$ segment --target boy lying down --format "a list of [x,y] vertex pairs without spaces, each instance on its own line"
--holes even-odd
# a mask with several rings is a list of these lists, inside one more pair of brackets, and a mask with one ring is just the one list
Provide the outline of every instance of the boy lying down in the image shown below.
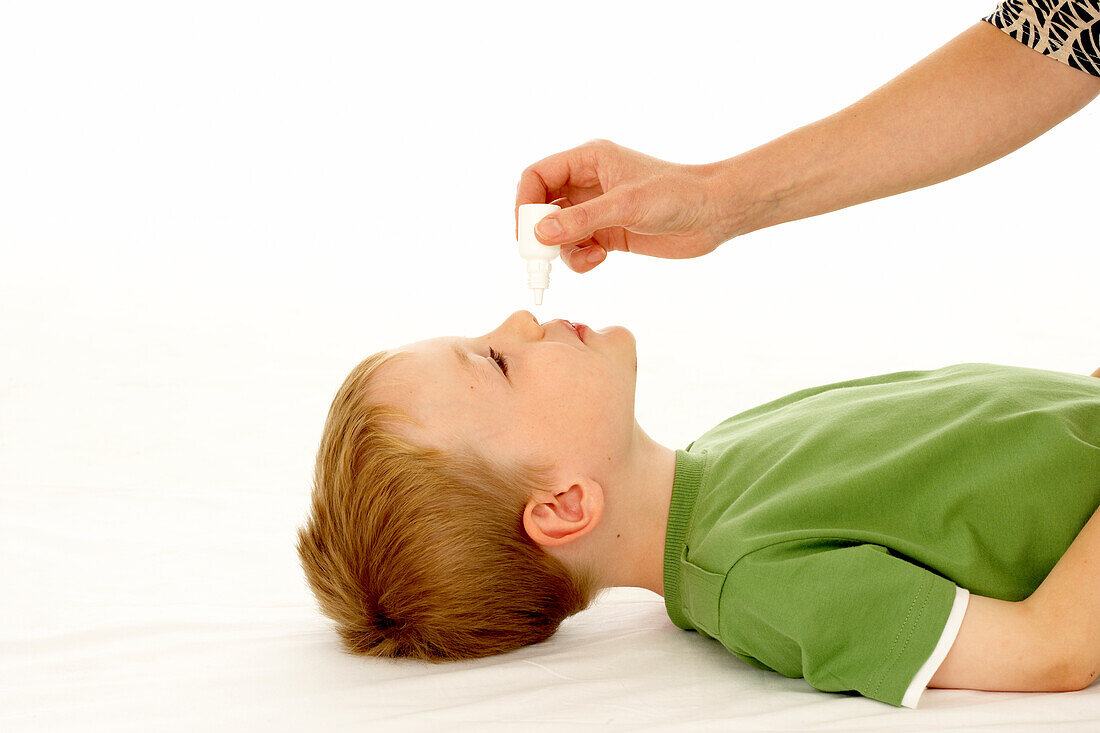
[[297,543],[308,583],[350,653],[440,661],[490,656],[546,640],[565,618],[586,608],[602,588],[634,585],[661,594],[672,623],[712,638],[750,665],[805,680],[820,691],[852,691],[892,705],[914,707],[926,687],[1029,691],[1078,691],[1094,680],[1100,660],[1100,513],[1100,433],[1100,370],[1092,376],[978,363],[879,375],[801,390],[731,417],[679,450],[652,441],[634,418],[637,361],[633,333],[618,325],[597,331],[559,320],[542,323],[521,310],[483,337],[430,339],[373,355],[354,368],[331,404],[318,453],[310,514]]

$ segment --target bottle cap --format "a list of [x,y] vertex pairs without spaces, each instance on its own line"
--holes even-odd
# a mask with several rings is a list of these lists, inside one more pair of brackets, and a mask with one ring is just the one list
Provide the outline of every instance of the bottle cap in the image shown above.
[[534,230],[537,223],[547,215],[560,211],[561,207],[554,204],[523,204],[518,209],[518,236],[519,254],[527,261],[528,285],[533,292],[536,305],[542,305],[543,292],[549,287],[549,274],[551,270],[551,261],[560,255],[560,245],[545,245],[536,238]]

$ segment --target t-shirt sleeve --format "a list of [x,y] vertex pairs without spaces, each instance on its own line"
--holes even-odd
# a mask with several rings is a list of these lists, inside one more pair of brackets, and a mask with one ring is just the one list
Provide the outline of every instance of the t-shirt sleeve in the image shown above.
[[1005,0],[990,14],[982,19],[1029,47],[1070,66],[1094,76],[1100,76],[1100,0]]
[[853,692],[899,707],[912,684],[943,638],[957,596],[955,583],[880,546],[833,539],[792,540],[746,554],[727,574],[720,593],[718,638],[728,650],[752,664],[791,677],[804,677],[814,688],[830,692]]
[[943,631],[938,642],[931,655],[918,671],[910,683],[902,700],[902,706],[916,708],[920,698],[932,678],[946,657],[958,635],[969,601],[969,591],[956,585],[956,593],[953,606]]

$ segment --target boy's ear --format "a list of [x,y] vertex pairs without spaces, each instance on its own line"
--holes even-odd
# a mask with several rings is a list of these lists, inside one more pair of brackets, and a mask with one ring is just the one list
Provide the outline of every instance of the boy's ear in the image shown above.
[[604,502],[602,488],[598,483],[586,479],[552,495],[547,492],[541,492],[529,500],[524,509],[523,522],[527,534],[538,544],[552,546],[566,544],[586,534],[597,526],[601,518]]

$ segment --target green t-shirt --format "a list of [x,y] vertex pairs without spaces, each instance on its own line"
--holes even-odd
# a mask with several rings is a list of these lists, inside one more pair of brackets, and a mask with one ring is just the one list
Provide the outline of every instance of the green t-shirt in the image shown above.
[[802,390],[731,417],[677,452],[664,559],[665,605],[674,624],[716,639],[743,661],[806,681],[823,691],[851,691],[898,706],[920,669],[924,674],[942,636],[955,601],[969,592],[1014,602],[1028,597],[1046,577],[1100,503],[1100,378],[993,364],[959,364],[935,370],[891,373]]

